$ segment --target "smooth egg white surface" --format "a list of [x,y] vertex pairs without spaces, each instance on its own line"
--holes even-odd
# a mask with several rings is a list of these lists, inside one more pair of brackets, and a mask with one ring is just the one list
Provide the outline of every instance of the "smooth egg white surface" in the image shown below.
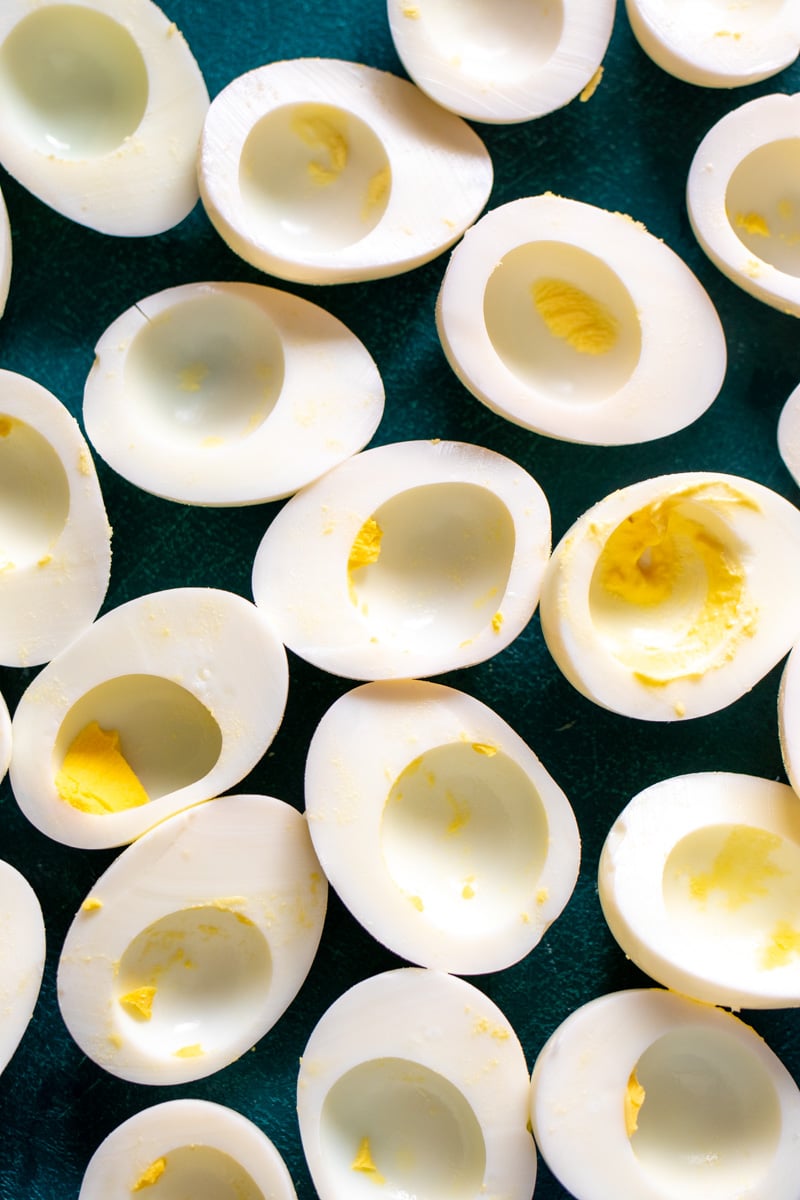
[[795,1200],[800,1169],[800,1092],[786,1068],[755,1031],[729,1012],[663,989],[637,989],[600,996],[577,1009],[555,1030],[538,1055],[532,1075],[531,1116],[536,1143],[552,1173],[576,1200],[725,1200],[746,1196],[750,1200]]
[[243,795],[220,797],[170,817],[123,850],[86,896],[64,940],[58,967],[58,1002],[68,1031],[85,1054],[110,1074],[136,1083],[162,1085],[184,1083],[211,1075],[240,1057],[273,1027],[301,988],[317,951],[326,909],[327,885],[313,850],[304,817],[286,802],[267,796]]
[[282,721],[288,690],[288,667],[284,648],[256,606],[236,594],[209,588],[178,588],[142,596],[105,613],[87,632],[43,670],[24,691],[12,720],[13,748],[10,776],[14,796],[26,817],[46,835],[66,845],[95,848],[123,845],[177,811],[217,796],[239,782],[264,755]]
[[697,999],[735,1009],[800,1006],[800,798],[785,783],[734,773],[704,772],[667,779],[643,790],[627,804],[609,831],[599,860],[598,881],[600,903],[609,928],[628,958],[659,983]]
[[3,316],[10,286],[12,262],[12,246],[10,226],[7,210],[2,192],[0,190],[0,316]]
[[209,218],[225,242],[248,263],[279,278],[313,284],[348,282],[392,276],[428,262],[453,244],[484,207],[493,182],[492,162],[482,140],[463,120],[441,108],[407,80],[369,66],[332,59],[315,58],[272,62],[234,79],[213,100],[204,125],[199,163],[200,193]]
[[76,420],[54,395],[31,378],[0,369],[0,664],[15,667],[41,665],[62,651],[91,625],[103,602],[109,582],[111,554],[111,532],[93,459]]
[[313,843],[327,878],[354,916],[376,939],[412,963],[468,976],[507,968],[531,951],[568,902],[577,878],[580,856],[579,831],[568,799],[531,749],[497,713],[467,694],[432,682],[399,680],[364,684],[339,698],[323,717],[309,743],[305,779],[306,811]]
[[0,692],[0,783],[4,779],[11,759],[12,739],[11,721],[6,701]]
[[512,201],[488,212],[465,235],[449,260],[436,305],[437,331],[448,362],[466,388],[493,411],[526,429],[568,441],[609,445],[640,442],[668,435],[695,421],[715,400],[726,374],[727,354],[722,324],[706,291],[680,257],[632,218],[571,199],[545,194]]
[[192,210],[198,198],[195,164],[201,128],[208,106],[208,92],[199,68],[180,31],[151,0],[44,0],[32,6],[27,0],[6,0],[0,13],[0,107],[4,113],[0,134],[0,162],[26,189],[67,218],[106,234],[131,237],[157,234],[174,226]]
[[800,316],[800,203],[796,195],[796,163],[800,147],[798,124],[800,117],[800,95],[778,93],[755,98],[725,114],[706,134],[694,154],[687,180],[687,206],[692,229],[702,249],[721,272],[754,298],[786,313]]
[[119,473],[142,489],[181,503],[216,505],[253,504],[282,498],[321,475],[368,443],[383,414],[384,392],[378,369],[366,348],[347,327],[322,308],[290,293],[254,284],[208,282],[171,288],[138,302],[115,320],[101,336],[84,391],[83,414],[88,437],[99,454]]
[[796,483],[800,486],[800,384],[790,394],[784,404],[779,417],[777,428],[777,442],[780,455],[787,469]]
[[28,880],[11,864],[0,860],[0,1018],[0,1074],[5,1069],[27,1029],[39,995],[44,968],[46,945],[45,925],[39,900]]
[[555,4],[521,5],[515,0],[388,0],[387,9],[393,44],[408,74],[425,93],[445,108],[472,120],[490,123],[519,123],[543,116],[569,103],[592,81],[606,53],[614,22],[614,0],[562,0]]
[[726,88],[748,85],[777,74],[796,59],[800,45],[800,10],[793,0],[688,0],[626,0],[626,9],[631,27],[641,47],[656,64],[670,74],[686,82],[700,86]]
[[373,976],[352,987],[325,1012],[314,1029],[302,1054],[297,1089],[297,1109],[304,1154],[320,1200],[359,1200],[379,1194],[397,1200],[406,1197],[501,1197],[505,1200],[531,1200],[536,1176],[536,1151],[528,1126],[529,1077],[521,1044],[500,1008],[469,983],[441,972],[408,967]]
[[550,509],[540,485],[519,465],[494,451],[465,443],[435,440],[393,443],[362,451],[289,499],[268,527],[255,556],[252,579],[253,596],[286,646],[305,660],[333,674],[363,680],[429,676],[485,660],[503,650],[524,628],[538,604],[540,583],[550,550]]
[[800,794],[800,642],[791,649],[781,675],[778,697],[778,722],[780,747],[784,766],[789,782],[796,793]]
[[693,718],[720,710],[741,697],[778,663],[800,637],[800,608],[793,599],[800,593],[800,511],[785,498],[756,482],[736,476],[706,472],[685,472],[644,480],[613,492],[584,513],[564,535],[552,555],[543,583],[540,608],[543,633],[550,652],[564,675],[581,693],[599,705],[629,717],[665,721]]
[[186,1196],[196,1200],[296,1200],[296,1193],[288,1169],[274,1144],[255,1124],[230,1107],[198,1098],[169,1100],[141,1110],[113,1130],[98,1147],[86,1167],[78,1200],[130,1200],[131,1194],[142,1191],[161,1200],[178,1200]]

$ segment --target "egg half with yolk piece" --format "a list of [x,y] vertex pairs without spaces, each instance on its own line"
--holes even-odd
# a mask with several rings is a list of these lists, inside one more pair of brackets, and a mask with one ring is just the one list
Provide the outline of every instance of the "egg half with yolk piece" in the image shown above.
[[0,1075],[11,1059],[28,1027],[39,995],[45,963],[46,937],[44,921],[39,899],[25,876],[8,862],[0,861],[0,1015]]

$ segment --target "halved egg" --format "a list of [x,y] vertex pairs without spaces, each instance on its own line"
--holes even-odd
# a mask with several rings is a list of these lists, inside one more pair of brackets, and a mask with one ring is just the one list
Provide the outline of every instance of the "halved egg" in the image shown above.
[[587,87],[599,71],[611,37],[615,8],[613,0],[562,0],[558,3],[525,5],[509,0],[387,0],[388,18],[394,46],[408,74],[425,93],[445,108],[473,120],[490,123],[515,123],[535,119],[566,105]]
[[569,901],[578,875],[580,836],[568,799],[531,749],[497,713],[470,695],[430,681],[396,680],[364,684],[340,697],[324,715],[309,744],[305,777],[306,812],[315,849],[328,879],[351,912],[374,937],[410,962],[468,976],[503,969],[530,952]]
[[288,668],[285,651],[261,612],[239,595],[212,588],[178,588],[142,596],[109,611],[36,677],[22,695],[12,720],[13,748],[10,777],[15,799],[29,820],[52,839],[72,846],[95,848],[122,845],[179,810],[217,796],[241,780],[263,756],[282,721],[288,690]]
[[0,316],[3,316],[10,286],[12,259],[12,245],[9,218],[2,191],[0,191]]
[[501,1197],[505,1200],[531,1200],[536,1176],[536,1151],[528,1126],[529,1078],[522,1047],[511,1025],[498,1007],[471,984],[444,972],[408,967],[373,976],[352,987],[325,1012],[313,1030],[302,1055],[297,1088],[297,1109],[304,1154],[320,1200],[356,1200],[381,1194],[388,1197]]
[[29,191],[65,217],[103,233],[128,237],[156,234],[174,226],[191,211],[198,199],[195,165],[200,134],[209,100],[202,74],[180,31],[151,0],[41,0],[5,0],[0,13],[0,164]]
[[797,195],[797,157],[800,152],[800,95],[777,93],[752,99],[722,116],[702,139],[693,158],[687,180],[687,207],[692,228],[702,249],[724,275],[757,299],[785,313],[800,315],[800,200]]
[[778,697],[778,719],[780,747],[784,766],[788,779],[795,792],[800,796],[800,642],[791,649],[781,675]]
[[784,1065],[754,1030],[730,1012],[664,989],[636,989],[599,996],[574,1011],[551,1035],[537,1057],[532,1076],[531,1115],[534,1135],[544,1160],[564,1188],[578,1200],[725,1200],[746,1196],[750,1200],[795,1200],[800,1172],[800,1091]]
[[114,470],[144,490],[184,503],[218,505],[249,504],[282,498],[321,475],[366,444],[381,421],[385,394],[377,367],[365,347],[347,327],[319,306],[283,291],[254,284],[213,282],[182,285],[143,299],[115,320],[101,337],[85,388],[83,412],[88,438]]
[[683,81],[700,86],[726,88],[748,85],[777,74],[796,59],[800,45],[800,21],[796,5],[782,0],[654,0],[626,0],[626,9],[632,30],[642,48],[659,67]]
[[200,193],[209,218],[227,244],[248,263],[279,278],[313,284],[350,282],[394,275],[427,262],[452,245],[484,207],[493,181],[492,162],[482,140],[463,120],[441,108],[406,79],[359,63],[317,58],[273,62],[237,77],[213,99],[204,125],[199,163]]
[[630,717],[664,721],[697,717],[722,709],[742,696],[776,665],[800,637],[800,608],[792,599],[800,593],[800,511],[786,499],[755,481],[722,473],[686,472],[643,480],[612,493],[585,512],[562,537],[550,560],[542,586],[541,621],[546,643],[562,673],[580,692],[601,706]]
[[155,1200],[176,1200],[180,1197],[191,1197],[195,1200],[286,1200],[296,1200],[296,1192],[286,1164],[272,1141],[250,1120],[228,1106],[196,1098],[165,1101],[139,1111],[112,1130],[92,1155],[84,1174],[78,1200],[131,1200],[132,1194],[141,1192]]
[[11,722],[7,704],[1,692],[0,695],[0,783],[4,778],[7,772],[11,757],[12,741]]
[[466,234],[450,258],[436,305],[437,331],[448,362],[466,388],[493,411],[524,428],[569,441],[609,445],[640,442],[674,433],[699,417],[714,401],[725,376],[727,356],[723,328],[709,296],[681,258],[632,218],[571,199],[545,194],[509,202],[485,214]]
[[291,497],[269,525],[255,557],[252,580],[254,598],[284,643],[302,658],[333,674],[365,680],[427,676],[480,662],[502,651],[522,630],[537,607],[541,580],[550,550],[550,510],[540,486],[521,466],[494,451],[465,443],[438,440],[393,443],[362,451]]
[[46,938],[44,921],[39,900],[28,880],[11,864],[0,860],[0,1074],[4,1070],[17,1048],[29,1025],[40,991],[45,960]]
[[13,667],[38,665],[49,661],[89,627],[102,605],[109,582],[111,551],[111,533],[92,456],[76,421],[54,395],[30,378],[10,371],[0,370],[0,663]]
[[120,853],[86,896],[69,929],[60,954],[57,981],[60,1010],[68,1030],[82,1051],[110,1074],[141,1084],[170,1085],[199,1079],[224,1068],[256,1044],[280,1018],[305,981],[320,940],[327,902],[327,885],[316,858],[303,816],[287,803],[266,795],[223,796],[169,817]]
[[628,958],[659,983],[696,998],[735,1009],[800,1006],[800,798],[784,783],[731,772],[704,772],[666,779],[638,793],[625,807],[609,831],[599,860],[598,881],[600,903],[609,928]]
[[777,428],[777,442],[780,455],[786,467],[796,483],[800,486],[800,384],[790,394],[784,404],[779,417]]

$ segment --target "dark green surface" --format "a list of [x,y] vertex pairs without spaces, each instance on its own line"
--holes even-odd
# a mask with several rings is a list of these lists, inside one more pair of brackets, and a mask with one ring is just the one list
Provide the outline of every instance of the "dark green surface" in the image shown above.
[[[798,491],[776,452],[775,429],[781,405],[800,378],[798,324],[741,293],[707,262],[691,236],[682,193],[695,146],[718,116],[755,95],[798,88],[800,67],[759,85],[728,92],[692,88],[661,73],[634,44],[621,3],[603,81],[593,99],[524,126],[478,127],[494,160],[496,182],[489,206],[547,190],[632,214],[682,255],[706,285],[721,314],[729,343],[729,374],[713,409],[686,431],[650,444],[616,449],[571,446],[530,434],[491,414],[466,392],[448,369],[435,335],[433,312],[446,256],[406,276],[381,282],[314,289],[284,285],[260,275],[227,251],[199,207],[173,232],[143,241],[112,239],[78,227],[48,210],[0,171],[13,231],[14,265],[8,308],[0,324],[0,366],[29,375],[58,395],[77,416],[95,341],[109,323],[133,302],[164,287],[207,278],[275,282],[322,304],[347,323],[373,353],[384,377],[388,405],[373,445],[411,437],[456,438],[481,443],[515,458],[539,480],[550,501],[556,540],[587,506],[617,486],[669,470],[721,470],[748,475],[798,502]],[[0,1198],[76,1198],[85,1166],[98,1143],[118,1122],[153,1103],[180,1096],[200,1096],[233,1106],[260,1124],[286,1158],[301,1200],[315,1196],[302,1157],[294,1113],[296,1063],[314,1023],[330,1003],[355,981],[399,963],[365,934],[332,894],[321,948],[305,986],[275,1028],[241,1061],[197,1084],[164,1089],[124,1084],[85,1059],[66,1034],[57,1009],[53,977],[63,936],[82,898],[116,852],[76,852],[51,843],[22,818],[6,782],[0,791],[1,856],[23,870],[41,898],[47,924],[48,961],[40,1000],[26,1036],[0,1081]],[[718,715],[666,727],[628,721],[593,707],[565,682],[547,654],[536,617],[522,636],[496,659],[443,680],[488,702],[526,739],[568,794],[576,811],[583,839],[583,869],[572,901],[536,951],[511,970],[471,980],[499,1004],[516,1027],[531,1066],[545,1038],[573,1008],[597,994],[643,982],[608,934],[597,903],[595,873],[600,846],[614,817],[636,791],[669,775],[716,768],[784,779],[776,724],[777,669],[735,706]],[[276,506],[227,511],[184,508],[140,493],[97,463],[114,534],[114,563],[105,609],[156,588],[188,584],[222,586],[248,596],[252,556]],[[357,0],[347,5],[239,0],[170,0],[164,8],[186,35],[214,95],[236,74],[275,59],[314,55],[347,58],[403,74],[392,46],[382,0]],[[263,763],[236,790],[263,790],[302,808],[302,766],[309,735],[329,704],[351,685],[290,658],[290,698],[283,726]],[[796,1013],[743,1013],[800,1079]],[[0,669],[0,688],[12,709],[34,672]],[[567,1195],[541,1163],[536,1200],[556,1200]]]

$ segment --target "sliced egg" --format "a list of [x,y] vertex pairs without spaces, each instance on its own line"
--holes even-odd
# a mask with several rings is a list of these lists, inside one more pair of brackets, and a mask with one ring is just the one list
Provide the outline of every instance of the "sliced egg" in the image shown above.
[[536,1176],[536,1152],[528,1126],[529,1079],[522,1048],[512,1027],[498,1007],[471,984],[442,972],[410,967],[382,973],[353,986],[326,1011],[311,1034],[301,1059],[297,1095],[300,1132],[307,1163],[320,1200],[355,1200],[380,1194],[389,1197],[501,1197],[505,1200],[531,1200]]
[[660,782],[635,795],[612,825],[600,856],[598,878],[600,903],[611,931],[628,958],[659,983],[696,998],[735,1009],[800,1006],[800,799],[785,783],[739,774],[713,772],[683,775]]
[[85,898],[64,940],[58,967],[58,1003],[68,1031],[85,1054],[111,1074],[136,1083],[166,1085],[189,1082],[210,1075],[236,1060],[272,1028],[302,987],[317,950],[326,909],[327,885],[314,853],[304,817],[290,805],[267,795],[224,796],[171,816],[122,851]]
[[299,59],[266,64],[235,79],[213,99],[204,126],[199,164],[200,193],[209,218],[227,244],[248,263],[279,278],[313,284],[350,282],[394,275],[427,262],[452,245],[484,207],[493,181],[492,162],[482,140],[463,120],[438,106],[407,80],[369,66],[332,59]]
[[187,216],[198,200],[195,165],[201,128],[208,106],[208,92],[199,68],[180,31],[151,0],[36,0],[6,0],[0,13],[0,162],[26,189],[67,218],[103,233],[122,236],[146,236],[167,230]]
[[631,27],[641,47],[660,68],[683,81],[699,86],[726,88],[748,85],[775,75],[794,61],[800,48],[800,20],[796,4],[782,0],[626,0],[626,8]]
[[198,1098],[171,1100],[143,1109],[116,1127],[98,1147],[86,1167],[78,1200],[131,1200],[131,1195],[141,1192],[155,1200],[176,1200],[180,1197],[191,1197],[195,1200],[285,1200],[296,1200],[296,1194],[288,1168],[272,1141],[254,1123],[230,1107]]
[[662,989],[638,989],[599,996],[576,1010],[555,1030],[538,1055],[532,1075],[531,1112],[534,1135],[545,1162],[564,1188],[578,1200],[725,1200],[746,1196],[750,1200],[795,1200],[800,1169],[800,1091],[781,1061],[754,1030],[728,1011]]
[[305,781],[306,811],[314,847],[328,879],[351,912],[373,936],[409,962],[470,976],[506,968],[530,952],[570,899],[577,877],[580,855],[578,826],[566,796],[523,740],[492,709],[463,692],[431,682],[398,680],[363,684],[337,700],[318,725],[309,745]]
[[10,286],[12,259],[12,245],[9,218],[3,195],[0,190],[0,316],[3,316]]
[[283,498],[364,447],[381,421],[385,392],[376,365],[363,344],[336,318],[312,302],[275,289],[248,283],[195,283],[163,291],[138,302],[110,325],[96,346],[96,358],[85,385],[83,413],[88,437],[101,456],[121,475],[145,490],[176,501],[197,504],[248,504]]
[[741,697],[774,667],[800,637],[800,609],[793,598],[800,593],[800,511],[780,495],[750,479],[708,472],[686,472],[640,481],[612,493],[584,513],[564,535],[552,555],[542,587],[541,620],[546,643],[562,673],[580,692],[601,706],[630,717],[664,721],[701,716],[722,709]]
[[36,827],[58,842],[87,849],[126,844],[172,813],[219,795],[240,781],[261,759],[282,721],[288,690],[288,668],[285,651],[261,612],[241,596],[211,588],[179,588],[142,596],[106,613],[73,645],[51,662],[26,689],[14,713],[11,785],[20,808]]
[[789,781],[796,793],[800,794],[800,642],[790,652],[783,669],[780,682],[778,698],[778,717],[780,746],[784,767]]
[[335,675],[368,680],[432,675],[483,661],[505,648],[522,630],[534,612],[550,547],[550,510],[540,486],[521,466],[494,451],[464,443],[441,441],[407,441],[364,450],[290,498],[267,529],[255,557],[252,580],[254,598],[284,643],[302,658]]
[[717,312],[701,284],[677,254],[630,217],[550,193],[509,202],[483,215],[453,252],[442,282],[436,309],[437,331],[448,362],[466,388],[493,411],[524,428],[568,441],[610,445],[640,442],[670,434],[696,420],[714,401],[725,376],[727,356],[724,334]]
[[391,34],[396,51],[411,78],[430,97],[445,108],[473,120],[490,123],[519,123],[548,114],[572,101],[597,75],[610,40],[614,19],[614,0],[561,0],[556,4],[521,5],[515,0],[388,0],[387,8]]
[[11,722],[7,704],[1,692],[0,695],[0,783],[4,778],[7,772],[11,757],[12,741]]
[[777,442],[780,455],[785,465],[796,483],[800,486],[800,384],[789,395],[781,411],[777,427]]
[[687,181],[687,205],[692,228],[702,249],[725,276],[757,299],[784,312],[800,316],[800,201],[797,196],[797,158],[800,151],[800,95],[779,93],[755,98],[723,115],[704,136],[693,157]]
[[0,860],[0,1075],[10,1061],[27,1029],[39,995],[43,974],[46,945],[45,925],[39,900],[29,882],[14,866]]
[[76,421],[56,397],[32,379],[0,369],[0,663],[13,667],[38,665],[47,662],[88,628],[102,605],[109,582],[111,551],[111,533],[92,456]]

